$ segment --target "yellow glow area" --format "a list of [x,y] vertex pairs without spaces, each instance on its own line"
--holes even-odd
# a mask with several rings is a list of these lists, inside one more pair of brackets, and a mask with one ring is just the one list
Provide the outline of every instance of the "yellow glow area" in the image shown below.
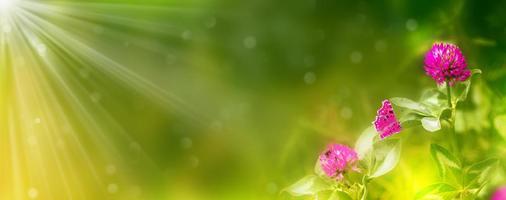
[[[152,181],[147,178],[140,179],[130,175],[134,165],[136,170],[143,171],[144,166],[153,166],[145,155],[141,144],[131,138],[109,111],[101,103],[100,99],[111,91],[94,85],[93,78],[134,74],[134,72],[119,72],[130,69],[108,56],[109,52],[100,51],[88,38],[89,34],[97,37],[96,32],[73,32],[73,28],[84,30],[93,30],[93,25],[70,15],[72,13],[87,17],[92,17],[97,14],[89,10],[76,9],[70,5],[54,5],[39,1],[0,0],[0,114],[0,155],[2,159],[0,165],[0,186],[0,199],[137,199],[145,188],[142,181]],[[128,75],[119,80],[137,87],[139,78]],[[160,95],[159,88],[144,88],[141,90]],[[51,21],[52,16],[63,21]],[[109,8],[101,4],[95,7]],[[119,70],[112,74],[113,67]],[[112,23],[122,23],[121,19]],[[119,6],[130,11],[129,7]],[[130,41],[135,42],[133,38],[126,38]],[[130,86],[125,91],[133,90]],[[116,81],[111,84],[119,85]],[[167,99],[160,97],[160,101]]]

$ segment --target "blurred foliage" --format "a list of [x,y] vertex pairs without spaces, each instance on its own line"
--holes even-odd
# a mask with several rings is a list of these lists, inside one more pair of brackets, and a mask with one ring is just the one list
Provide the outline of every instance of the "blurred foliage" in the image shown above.
[[[506,153],[504,127],[506,79],[505,59],[506,41],[505,2],[489,1],[399,1],[395,0],[378,2],[362,1],[305,0],[289,1],[241,1],[224,0],[212,2],[195,1],[191,3],[171,2],[174,6],[183,5],[199,14],[182,12],[176,16],[167,16],[167,20],[193,31],[192,40],[174,45],[178,66],[167,69],[174,81],[167,88],[172,89],[199,113],[210,118],[200,126],[184,118],[168,116],[163,119],[154,109],[151,118],[157,119],[160,128],[157,133],[143,136],[145,119],[138,122],[129,121],[124,125],[138,130],[138,138],[157,164],[167,169],[166,179],[169,198],[204,199],[266,199],[287,198],[280,190],[312,170],[318,154],[326,144],[334,141],[352,145],[361,131],[373,121],[376,107],[382,99],[394,96],[406,96],[417,100],[422,89],[432,87],[434,83],[423,73],[423,54],[434,41],[453,41],[461,47],[471,68],[479,68],[483,70],[482,80],[472,86],[471,102],[461,105],[465,110],[457,115],[458,131],[471,130],[460,145],[473,147],[463,154],[471,160],[481,160],[482,152],[504,159]],[[390,174],[372,183],[371,199],[410,199],[421,189],[436,181],[435,164],[429,161],[429,141],[444,140],[444,132],[424,133],[420,128],[401,133],[409,135],[398,167]],[[181,138],[191,138],[193,144],[191,150],[180,150]],[[506,184],[503,170],[496,175],[492,185]],[[198,167],[191,167],[190,155],[198,157]],[[147,109],[133,113],[146,115]],[[166,44],[174,46],[168,37]],[[493,186],[483,191],[489,194]]]

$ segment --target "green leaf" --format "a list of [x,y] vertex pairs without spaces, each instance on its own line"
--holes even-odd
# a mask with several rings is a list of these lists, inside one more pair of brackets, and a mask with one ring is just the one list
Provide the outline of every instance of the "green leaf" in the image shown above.
[[439,145],[435,144],[431,144],[431,154],[436,163],[437,166],[441,177],[445,177],[447,173],[447,168],[454,169],[459,169],[461,168],[460,161],[449,151],[443,147]]
[[442,120],[446,119],[450,119],[452,114],[452,109],[448,108],[446,108],[442,110],[439,116],[439,119]]
[[394,105],[411,110],[411,111],[427,116],[431,116],[431,111],[424,105],[407,98],[395,97],[394,98],[390,98],[390,100]]
[[332,188],[326,181],[319,177],[315,175],[308,175],[282,191],[286,191],[289,193],[294,196],[313,195],[317,194],[318,192],[332,189]]
[[461,91],[456,100],[456,102],[466,101],[464,100],[466,100],[471,87],[471,81],[473,76],[479,74],[480,74],[483,72],[479,69],[472,69],[471,72],[471,77],[470,77],[465,81],[461,83],[461,86],[459,86],[460,90]]
[[482,74],[482,71],[479,69],[471,69],[471,75]]
[[458,194],[457,188],[453,186],[446,183],[437,183],[428,186],[419,191],[415,196],[414,200],[423,199],[451,199],[456,195]]
[[319,176],[321,177],[325,177],[325,173],[321,167],[320,161],[318,158],[314,167],[314,173]]
[[489,158],[473,164],[467,168],[466,169],[466,173],[468,181],[468,185],[470,186],[476,183],[478,184],[478,187],[482,187],[484,182],[485,184],[486,180],[488,180],[490,173],[495,166],[499,163],[499,160],[495,158]]
[[420,97],[420,102],[428,108],[433,116],[440,116],[443,110],[448,107],[446,96],[446,94],[441,92],[437,89],[431,89],[424,91],[421,98]]
[[402,127],[405,128],[413,127],[418,126],[421,124],[420,121],[424,116],[419,115],[414,113],[402,113],[404,114],[400,116],[399,120],[401,124]]
[[499,162],[499,160],[495,158],[490,158],[483,160],[479,162],[472,164],[467,170],[468,173],[480,173],[484,170],[493,166]]
[[471,87],[471,79],[469,79],[461,83],[463,85],[459,87],[464,87],[460,90],[462,90],[460,94],[459,94],[457,99],[455,100],[458,102],[464,101],[466,100]]
[[329,200],[352,200],[352,198],[348,194],[344,192],[339,190],[335,190],[328,199]]
[[366,129],[365,129],[359,137],[355,145],[355,150],[357,153],[360,160],[361,160],[369,153],[373,150],[374,139],[378,136],[378,134],[373,126],[370,126]]
[[439,130],[441,129],[441,125],[439,119],[434,117],[423,117],[421,121],[422,127],[426,130],[430,132],[434,132]]
[[444,98],[442,96],[446,95],[445,94],[445,93],[435,88],[431,88],[429,89],[425,89],[422,93],[420,100],[420,102],[422,102],[427,105],[433,105],[438,106],[442,103],[444,103],[446,102]]
[[398,163],[399,160],[401,147],[400,140],[396,139],[391,139],[393,140],[387,140],[381,141],[380,145],[383,147],[376,149],[375,150],[377,167],[369,173],[372,174],[368,177],[373,178],[378,177],[383,175],[389,172],[394,169],[394,168]]

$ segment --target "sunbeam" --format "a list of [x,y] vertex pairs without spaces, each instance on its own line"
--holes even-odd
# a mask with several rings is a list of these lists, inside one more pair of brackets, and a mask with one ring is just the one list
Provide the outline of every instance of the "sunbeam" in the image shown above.
[[[1,141],[3,161],[0,166],[3,177],[0,182],[0,199],[141,199],[141,191],[146,189],[139,183],[138,176],[161,177],[162,171],[152,159],[143,151],[143,147],[102,104],[103,99],[111,95],[103,84],[112,85],[132,95],[139,94],[153,104],[199,123],[207,123],[205,118],[175,94],[158,86],[120,61],[110,57],[108,53],[90,44],[101,33],[132,42],[149,51],[165,54],[169,47],[126,34],[121,29],[148,31],[168,37],[179,37],[177,28],[167,23],[138,19],[122,15],[121,12],[150,11],[157,11],[157,7],[138,7],[120,4],[82,3],[54,3],[24,0],[0,0],[0,37],[1,85],[2,91],[1,106],[3,123]],[[118,9],[120,12],[111,12],[103,13],[96,10]],[[145,175],[130,173],[136,171],[150,172]],[[175,12],[180,9],[168,8],[163,11]]]

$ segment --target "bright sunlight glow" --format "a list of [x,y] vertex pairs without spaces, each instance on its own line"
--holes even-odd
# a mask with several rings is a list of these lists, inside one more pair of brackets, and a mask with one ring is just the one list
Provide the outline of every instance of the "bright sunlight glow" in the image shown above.
[[5,11],[3,10],[8,10],[13,4],[15,0],[0,0],[0,10]]

